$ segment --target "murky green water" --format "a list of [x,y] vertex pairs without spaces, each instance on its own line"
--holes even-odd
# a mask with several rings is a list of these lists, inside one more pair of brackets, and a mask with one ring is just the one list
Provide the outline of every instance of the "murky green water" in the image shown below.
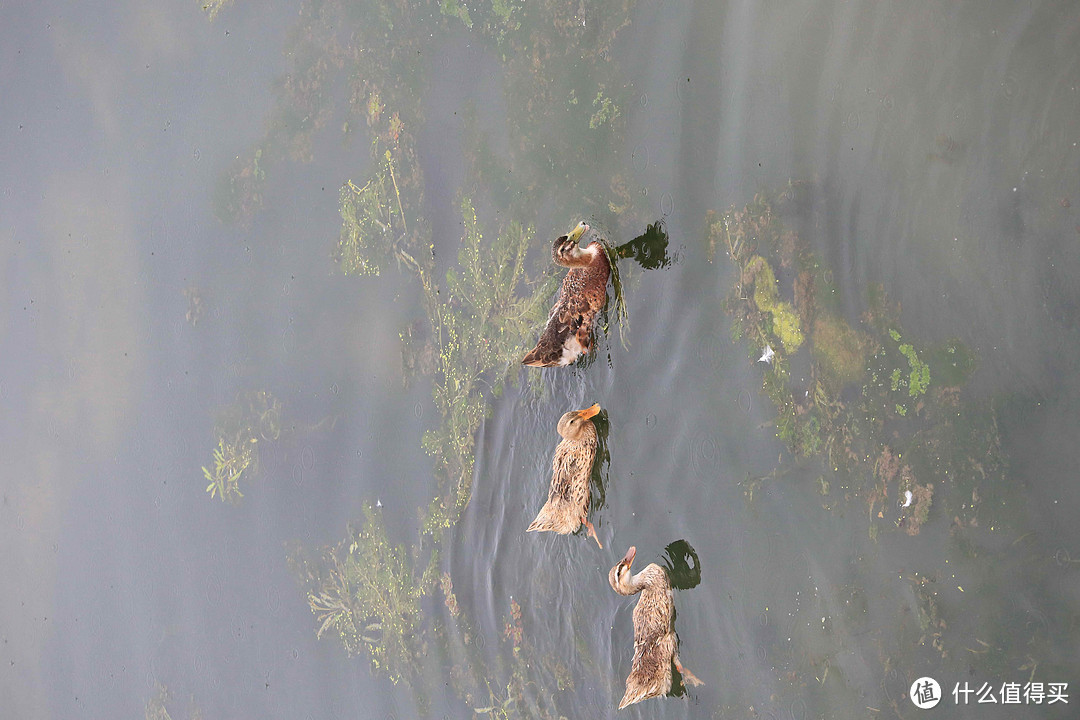
[[[1072,4],[730,3],[344,3],[333,1],[255,6],[247,2],[102,8],[48,4],[5,10],[2,253],[6,282],[0,391],[7,472],[0,511],[3,702],[13,717],[566,718],[614,716],[633,654],[632,601],[611,591],[606,574],[630,547],[672,570],[682,662],[706,683],[620,712],[629,716],[784,719],[918,717],[909,689],[920,676],[940,681],[942,717],[1071,717],[1078,686],[1078,502],[1070,451],[1080,425],[1075,409],[1080,225],[1080,13]],[[550,264],[550,242],[583,218],[620,258],[593,356],[570,368],[524,371],[518,361],[535,342],[563,272]],[[603,407],[590,515],[605,549],[586,537],[524,533],[546,496],[559,416],[597,402]]]

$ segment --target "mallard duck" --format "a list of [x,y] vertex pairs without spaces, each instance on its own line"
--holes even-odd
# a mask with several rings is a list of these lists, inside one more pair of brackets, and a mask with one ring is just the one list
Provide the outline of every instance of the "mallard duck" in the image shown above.
[[552,463],[552,477],[547,501],[526,531],[551,531],[563,534],[576,532],[583,523],[586,527],[588,535],[594,538],[599,546],[603,547],[596,534],[594,527],[587,517],[589,498],[589,482],[597,448],[597,433],[592,419],[601,409],[598,403],[588,408],[565,413],[558,422],[557,431],[563,438],[557,446]]
[[703,683],[682,665],[679,659],[676,636],[673,629],[673,595],[667,572],[659,565],[651,563],[635,575],[631,575],[630,569],[636,554],[636,548],[631,546],[625,556],[609,571],[609,584],[620,595],[641,594],[633,613],[634,637],[634,654],[630,673],[627,678],[625,693],[619,705],[619,709],[646,699],[663,695],[669,692],[672,684],[672,663],[678,669],[685,683],[699,685]]
[[546,326],[535,348],[523,358],[522,364],[535,367],[549,367],[570,365],[583,353],[588,353],[591,346],[591,333],[594,317],[605,306],[610,263],[604,246],[595,239],[583,250],[578,244],[581,237],[590,227],[582,221],[573,231],[556,239],[553,244],[552,255],[556,264],[570,268],[563,282],[558,299],[552,309]]

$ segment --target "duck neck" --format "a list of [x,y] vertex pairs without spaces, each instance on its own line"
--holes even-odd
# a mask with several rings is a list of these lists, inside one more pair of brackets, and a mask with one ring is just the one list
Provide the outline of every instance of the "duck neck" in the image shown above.
[[653,587],[656,579],[653,565],[649,565],[636,574],[630,577],[629,585],[633,595],[643,590],[649,589]]
[[563,244],[557,245],[553,248],[553,259],[556,264],[566,267],[586,267],[592,264],[598,251],[598,246],[591,245],[583,249],[575,242],[572,243],[568,241]]

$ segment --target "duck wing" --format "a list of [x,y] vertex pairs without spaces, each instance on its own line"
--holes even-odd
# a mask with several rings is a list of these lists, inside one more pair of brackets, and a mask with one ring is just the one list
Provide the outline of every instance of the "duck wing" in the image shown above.
[[[563,292],[563,296],[553,308],[546,326],[535,348],[526,355],[521,362],[525,365],[540,367],[550,367],[570,364],[588,347],[591,313],[588,301],[585,297],[568,296]],[[573,346],[575,338],[580,347],[567,347],[568,343]],[[584,335],[587,342],[581,343],[580,338]]]

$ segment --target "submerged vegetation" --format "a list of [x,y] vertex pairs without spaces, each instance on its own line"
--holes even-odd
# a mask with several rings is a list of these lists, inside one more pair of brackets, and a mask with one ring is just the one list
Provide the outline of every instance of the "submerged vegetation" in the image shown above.
[[[223,175],[214,202],[220,219],[247,227],[262,207],[266,183],[284,164],[311,161],[319,138],[341,129],[340,145],[359,148],[357,176],[340,180],[341,229],[331,254],[345,277],[400,273],[400,285],[419,296],[425,317],[401,331],[401,355],[407,381],[415,374],[430,383],[437,417],[422,436],[422,447],[434,460],[431,500],[418,510],[417,540],[398,546],[389,542],[379,508],[366,507],[362,521],[340,542],[315,553],[298,547],[289,557],[304,585],[319,637],[336,639],[350,655],[368,656],[375,671],[412,688],[420,705],[426,704],[424,664],[434,652],[452,661],[451,686],[478,716],[559,718],[554,691],[571,691],[574,683],[561,660],[541,655],[531,646],[519,603],[512,601],[502,651],[486,656],[474,641],[483,636],[456,599],[451,576],[439,558],[448,531],[460,518],[472,495],[476,436],[494,399],[519,378],[521,357],[545,321],[563,271],[550,265],[550,234],[568,219],[540,219],[540,208],[561,207],[619,235],[647,225],[643,193],[629,186],[633,159],[623,153],[624,112],[631,95],[610,58],[612,43],[629,22],[634,0],[609,0],[588,8],[553,0],[498,0],[481,6],[450,0],[406,4],[377,0],[305,0],[286,49],[289,66],[262,138]],[[425,213],[424,181],[414,133],[424,125],[427,64],[410,60],[431,49],[433,36],[464,32],[499,58],[508,108],[506,150],[495,152],[470,100],[459,109],[464,128],[465,183],[458,193],[463,230],[455,249],[438,248]],[[257,469],[259,435],[221,428],[214,469],[207,469],[216,496],[235,498]],[[644,268],[669,266],[666,232],[655,223],[639,238],[611,251],[613,259],[632,256]],[[598,169],[582,158],[611,157],[625,166],[617,178],[597,177]],[[626,329],[621,280],[616,269],[610,319]],[[228,1],[206,6],[210,18],[227,10]],[[501,218],[496,227],[480,218]],[[450,257],[448,270],[435,262]],[[433,596],[445,599],[433,609]]]
[[[858,320],[841,315],[832,276],[799,234],[786,226],[771,201],[759,195],[748,206],[708,217],[707,249],[712,257],[723,253],[735,266],[734,284],[724,304],[733,321],[732,338],[745,344],[748,360],[761,370],[764,391],[775,410],[775,432],[792,456],[767,475],[744,484],[749,503],[762,483],[810,475],[822,509],[865,531],[874,542],[905,543],[931,526],[949,539],[937,556],[919,558],[919,571],[902,576],[906,592],[897,602],[898,621],[865,629],[884,669],[910,678],[924,672],[927,655],[956,675],[975,668],[1001,676],[1033,676],[1046,639],[1034,627],[1012,632],[1013,640],[1002,639],[1003,617],[1011,613],[1009,596],[970,586],[975,577],[988,585],[999,574],[1000,548],[1008,535],[1018,535],[1010,549],[1028,537],[1012,529],[1024,507],[1023,493],[1009,482],[994,404],[968,398],[963,387],[975,368],[974,355],[955,339],[936,347],[920,343],[914,333],[901,327],[899,308],[890,302],[881,287],[871,287]],[[833,635],[823,608],[809,610],[809,628],[819,616],[823,632],[778,644],[778,665],[790,671],[778,680],[805,704],[820,701],[823,714],[834,699],[856,695],[833,660],[849,650],[847,633]],[[865,593],[855,587],[847,603],[853,615],[844,618],[846,627],[858,627],[867,605]],[[1022,550],[1006,553],[1014,565],[1031,558]],[[775,351],[767,361],[760,359],[765,346]]]
[[[426,0],[411,5],[380,0],[347,3],[340,0],[303,1],[287,47],[288,73],[276,88],[278,101],[269,115],[265,135],[224,174],[216,192],[215,206],[220,219],[247,227],[262,206],[266,180],[285,162],[307,162],[314,158],[315,138],[339,128],[348,148],[356,128],[366,126],[378,145],[371,154],[365,180],[342,188],[344,230],[341,238],[343,263],[353,242],[380,248],[369,260],[377,267],[380,257],[403,250],[418,261],[417,248],[427,249],[422,218],[423,181],[417,164],[414,129],[423,126],[427,64],[403,61],[426,53],[435,37],[466,30],[474,42],[487,46],[501,61],[508,109],[509,152],[490,157],[485,187],[507,186],[504,200],[522,225],[536,224],[536,199],[552,199],[569,208],[586,199],[586,211],[614,215],[630,212],[629,224],[640,226],[645,219],[628,189],[613,181],[608,193],[596,193],[610,184],[580,159],[597,156],[618,157],[629,90],[620,80],[610,50],[618,34],[628,23],[634,0],[610,0],[587,9],[556,0],[522,3],[515,0],[498,0],[482,7],[449,0]],[[228,10],[230,0],[216,0],[205,8],[211,19]],[[346,272],[370,272],[374,269],[347,266]]]
[[212,498],[216,496],[225,501],[237,502],[244,497],[239,488],[239,480],[244,471],[250,467],[254,459],[255,439],[226,443],[225,438],[219,438],[218,448],[214,450],[214,469],[212,473],[206,466],[202,467],[203,475],[209,482],[206,488]]
[[[415,261],[400,244],[407,236],[408,231],[395,174],[395,160],[389,149],[379,158],[378,169],[362,187],[358,187],[350,180],[341,188],[340,211],[343,223],[337,256],[344,274],[378,275],[387,258],[395,256],[415,265]],[[373,153],[378,157],[378,144],[376,140]]]
[[418,644],[420,588],[411,574],[411,564],[404,548],[389,544],[380,513],[369,505],[364,510],[363,522],[359,528],[349,528],[349,536],[336,547],[326,549],[317,562],[311,562],[298,555],[293,558],[294,568],[306,582],[308,602],[319,623],[317,634],[320,638],[329,633],[337,636],[349,654],[369,654],[374,669],[383,671],[396,683],[402,679],[402,672],[415,663],[422,649]]
[[[738,269],[737,281],[725,304],[733,318],[733,339],[746,339],[749,359],[757,361],[765,346],[775,349],[769,363],[762,362],[763,388],[776,409],[775,432],[797,458],[819,458],[831,471],[842,474],[849,499],[861,496],[871,516],[870,533],[874,538],[884,527],[901,528],[916,535],[935,506],[966,524],[984,522],[999,526],[1009,519],[998,497],[1004,482],[1004,467],[992,407],[963,407],[960,390],[974,366],[969,352],[956,340],[940,348],[925,348],[903,336],[897,311],[879,288],[872,289],[859,324],[853,325],[837,311],[831,276],[798,234],[785,227],[770,202],[760,195],[747,207],[708,217],[708,246],[712,254],[720,247]],[[792,362],[809,362],[809,383],[793,381],[790,369]],[[949,492],[933,501],[935,485],[919,478],[945,478]],[[924,357],[951,366],[936,374]]]
[[[402,360],[407,379],[415,373],[430,381],[438,418],[422,437],[422,448],[433,457],[435,481],[430,502],[419,510],[417,540],[402,547],[389,544],[378,508],[366,508],[362,522],[343,541],[310,556],[301,548],[292,553],[293,564],[303,581],[319,637],[335,637],[349,653],[369,657],[376,672],[412,687],[423,705],[422,667],[431,651],[467,660],[466,670],[452,675],[452,687],[478,715],[559,718],[550,695],[535,688],[538,667],[562,690],[572,686],[567,669],[556,660],[534,654],[522,624],[520,606],[511,605],[512,629],[505,637],[509,659],[491,664],[469,641],[478,632],[457,603],[452,580],[440,561],[442,543],[471,500],[476,436],[494,398],[519,377],[520,358],[544,322],[563,272],[550,265],[550,239],[538,241],[536,227],[546,235],[562,223],[540,222],[538,208],[553,205],[593,215],[593,225],[643,227],[642,198],[622,181],[599,180],[585,157],[618,155],[628,93],[610,59],[611,44],[628,23],[633,0],[610,0],[587,10],[553,0],[526,3],[499,0],[482,7],[451,0],[433,0],[411,5],[375,0],[356,3],[304,1],[287,50],[290,65],[262,139],[223,176],[216,200],[219,218],[247,226],[261,207],[266,180],[284,163],[310,161],[317,136],[339,128],[347,148],[366,130],[370,140],[356,177],[342,179],[339,209],[342,225],[332,254],[344,276],[370,276],[396,271],[421,301],[426,317],[401,331]],[[435,240],[425,216],[424,184],[414,131],[424,124],[425,63],[407,61],[431,48],[433,33],[468,32],[501,59],[508,107],[508,152],[493,153],[470,102],[462,106],[467,179],[459,194],[463,232],[455,251],[438,253],[454,259],[448,270],[437,269]],[[236,498],[257,464],[256,446],[232,430],[220,433],[221,472],[207,470],[218,492]],[[669,265],[665,234],[658,224],[625,251],[654,268]],[[617,275],[612,317],[625,329],[620,280]],[[442,591],[447,612],[435,615],[426,600]],[[486,229],[480,216],[506,218]],[[250,453],[250,467],[229,459]],[[227,6],[218,2],[210,16]]]
[[[555,289],[557,277],[529,278],[524,271],[525,259],[534,232],[512,222],[494,242],[485,244],[472,202],[466,199],[461,204],[465,232],[456,267],[446,271],[446,293],[439,292],[423,273],[421,279],[429,315],[431,354],[435,359],[433,399],[444,420],[440,428],[425,434],[422,447],[438,462],[438,474],[449,482],[451,495],[446,505],[457,513],[467,504],[471,489],[474,437],[484,417],[489,399],[498,396],[520,361],[520,354],[531,331],[545,320],[547,309],[544,305]],[[521,288],[529,293],[520,297]]]
[[[173,716],[166,707],[171,703],[171,693],[168,687],[155,681],[154,695],[146,702],[144,713],[145,720],[173,720]],[[188,703],[187,712],[182,715],[177,715],[177,720],[184,717],[188,720],[202,720],[203,714],[192,698]]]
[[242,475],[248,483],[258,474],[258,443],[276,441],[281,435],[281,403],[265,390],[239,394],[236,402],[222,410],[216,426],[217,446],[213,452],[213,469],[202,466],[204,478],[209,482],[205,489],[211,498],[218,497],[224,502],[237,503],[244,497],[239,482]]
[[[420,514],[420,542],[409,548],[390,546],[378,510],[367,507],[362,526],[336,547],[325,549],[319,557],[306,560],[298,549],[291,560],[306,584],[309,604],[319,625],[318,636],[336,635],[350,654],[369,654],[374,669],[413,688],[421,702],[425,702],[420,671],[424,657],[436,644],[448,655],[470,651],[467,638],[475,632],[457,604],[450,575],[440,567],[440,548],[446,531],[457,522],[471,498],[475,437],[493,399],[518,377],[521,355],[545,319],[560,278],[555,269],[531,274],[526,271],[528,251],[535,243],[534,231],[511,221],[495,239],[487,239],[470,199],[460,202],[464,232],[455,265],[447,270],[444,284],[435,284],[430,264],[402,265],[402,271],[418,285],[427,313],[427,327],[412,326],[401,334],[404,365],[430,375],[433,400],[441,418],[438,426],[425,432],[421,445],[434,459],[439,492]],[[552,668],[561,688],[570,685],[568,671],[554,659],[534,657],[528,641],[522,638],[519,616],[517,630],[506,638],[514,640],[508,679],[497,681],[481,656],[472,658],[468,675],[454,678],[459,692],[477,713],[505,717],[533,716],[559,718],[550,702],[531,697],[529,664]],[[421,600],[441,589],[449,617],[432,618]],[[651,237],[653,250],[666,258],[666,234],[655,229],[633,242],[640,246]],[[447,622],[457,626],[456,634],[444,627]],[[600,480],[598,502],[604,501]]]

